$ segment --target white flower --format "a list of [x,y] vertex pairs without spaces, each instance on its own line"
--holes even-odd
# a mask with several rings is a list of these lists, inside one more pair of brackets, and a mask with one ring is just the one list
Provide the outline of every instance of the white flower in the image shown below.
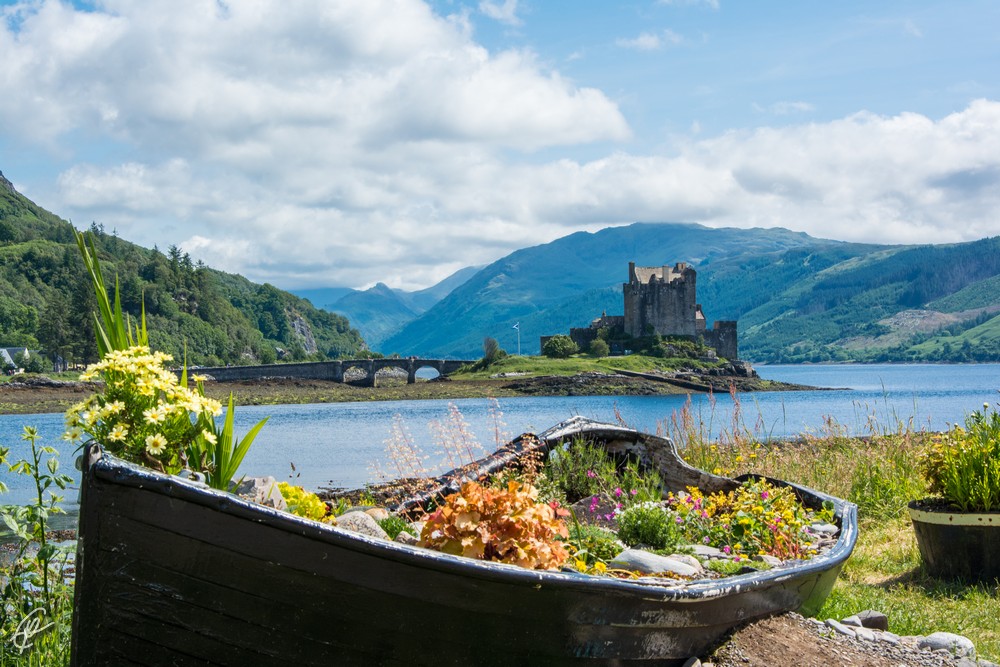
[[158,434],[148,436],[145,441],[146,445],[146,451],[153,456],[157,456],[161,454],[165,451],[167,445],[167,441],[164,435],[157,433]]
[[107,436],[109,440],[114,441],[121,441],[125,439],[128,433],[128,429],[122,424],[117,424],[112,428],[111,432]]

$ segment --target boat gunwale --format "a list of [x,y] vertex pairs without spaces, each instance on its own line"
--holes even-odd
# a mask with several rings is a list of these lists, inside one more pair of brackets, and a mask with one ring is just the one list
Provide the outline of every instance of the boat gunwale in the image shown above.
[[[123,460],[103,451],[99,444],[90,444],[84,460],[90,462],[83,474],[93,474],[105,481],[154,492],[215,510],[232,517],[250,521],[331,545],[422,568],[430,568],[449,574],[484,579],[506,584],[532,586],[546,585],[602,595],[612,594],[684,602],[696,602],[737,592],[742,593],[766,589],[793,579],[817,576],[843,564],[852,553],[858,534],[856,505],[810,488],[776,479],[769,480],[795,489],[804,497],[820,503],[832,501],[841,526],[837,541],[827,552],[788,565],[740,575],[666,583],[662,580],[625,580],[564,571],[532,570],[511,564],[473,559],[444,553],[352,532],[258,504],[224,491],[212,489],[186,479],[161,473]],[[651,437],[635,430],[603,424],[609,432]],[[537,436],[541,439],[558,426]]]

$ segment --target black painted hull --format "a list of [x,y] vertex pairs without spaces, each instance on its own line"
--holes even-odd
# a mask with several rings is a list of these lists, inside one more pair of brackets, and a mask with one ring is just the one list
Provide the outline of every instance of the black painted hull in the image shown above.
[[703,652],[735,626],[752,619],[793,610],[815,612],[829,592],[857,537],[854,505],[836,500],[842,530],[838,544],[829,552],[791,568],[671,587],[567,573],[537,571],[461,558],[357,535],[253,504],[128,464],[90,447],[85,456],[80,520],[72,665],[533,665],[672,665]]

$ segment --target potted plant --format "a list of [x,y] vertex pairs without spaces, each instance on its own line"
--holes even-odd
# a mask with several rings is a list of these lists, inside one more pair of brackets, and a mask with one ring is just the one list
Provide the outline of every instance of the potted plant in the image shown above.
[[908,507],[922,559],[932,576],[970,581],[988,581],[1000,578],[1000,414],[985,403],[983,409],[968,416],[964,426],[956,425],[936,438],[920,460],[921,472],[927,481],[933,497],[912,501]]

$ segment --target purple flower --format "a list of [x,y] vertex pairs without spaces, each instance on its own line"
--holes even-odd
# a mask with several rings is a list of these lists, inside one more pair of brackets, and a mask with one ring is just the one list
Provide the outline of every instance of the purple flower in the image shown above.
[[702,542],[707,545],[710,543],[710,539],[708,536],[704,536]]
[[614,514],[605,514],[604,517],[606,520],[610,521],[614,519]]
[[675,518],[675,522],[678,524],[682,524],[683,523],[683,519],[679,516]]

